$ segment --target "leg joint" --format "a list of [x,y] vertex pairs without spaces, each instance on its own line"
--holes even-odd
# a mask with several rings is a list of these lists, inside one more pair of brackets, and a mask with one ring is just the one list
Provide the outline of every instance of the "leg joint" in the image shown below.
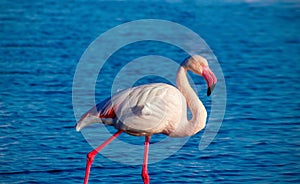
[[141,176],[142,176],[144,183],[145,184],[149,184],[150,180],[149,174],[148,174],[147,170],[142,170]]
[[87,154],[87,160],[92,162],[94,159],[97,153],[96,151],[95,153],[95,150],[92,151]]

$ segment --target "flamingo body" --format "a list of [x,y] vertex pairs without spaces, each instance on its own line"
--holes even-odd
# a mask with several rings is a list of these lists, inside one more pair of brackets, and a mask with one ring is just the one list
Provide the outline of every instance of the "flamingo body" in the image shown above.
[[111,98],[100,103],[96,106],[102,121],[106,124],[114,126],[115,128],[126,132],[133,135],[142,136],[162,133],[168,135],[175,130],[183,117],[181,116],[186,115],[186,101],[183,95],[176,87],[162,83],[154,83],[139,86],[124,90],[116,94]]

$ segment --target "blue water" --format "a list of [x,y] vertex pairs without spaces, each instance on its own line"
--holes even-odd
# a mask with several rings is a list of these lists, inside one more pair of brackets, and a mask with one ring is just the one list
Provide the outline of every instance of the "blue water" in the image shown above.
[[[218,58],[225,76],[227,92],[227,107],[223,123],[214,141],[206,149],[199,151],[198,146],[202,133],[195,135],[174,155],[162,161],[148,165],[152,183],[300,183],[300,90],[299,79],[300,67],[299,63],[300,55],[300,3],[296,1],[273,1],[248,3],[240,1],[224,1],[184,3],[179,1],[174,3],[154,1],[150,3],[142,2],[104,2],[95,0],[63,1],[48,0],[40,1],[21,1],[1,0],[0,6],[0,183],[81,183],[84,176],[85,156],[92,148],[81,135],[74,130],[75,121],[72,104],[72,85],[75,69],[80,57],[89,44],[100,34],[117,25],[133,20],[149,18],[170,20],[186,26],[203,37]],[[90,177],[90,183],[143,183],[140,176],[141,166],[127,166],[98,155]],[[137,46],[119,51],[111,59],[116,58],[121,63],[126,59],[149,54],[163,55],[180,61],[187,55],[176,48],[165,50],[166,46],[150,42],[151,48]],[[118,68],[108,67],[104,86],[97,85],[97,100],[105,99],[110,93],[106,88],[111,84],[114,73]],[[133,156],[123,154],[125,160]]]

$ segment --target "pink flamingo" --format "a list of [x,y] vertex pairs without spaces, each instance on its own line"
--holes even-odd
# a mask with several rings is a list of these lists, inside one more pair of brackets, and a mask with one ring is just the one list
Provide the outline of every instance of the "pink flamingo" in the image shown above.
[[[149,143],[151,135],[156,134],[165,134],[172,137],[181,137],[194,135],[205,127],[207,115],[206,109],[190,85],[186,75],[188,69],[197,74],[204,77],[208,86],[207,95],[209,96],[213,90],[217,80],[214,74],[210,69],[206,59],[198,55],[194,55],[183,62],[178,69],[176,81],[178,88],[164,83],[155,83],[138,86],[119,92],[111,97],[96,105],[83,115],[76,125],[76,130],[79,131],[86,126],[92,123],[99,122],[109,125],[114,126],[118,131],[101,145],[87,154],[87,160],[84,184],[87,184],[92,163],[97,153],[108,144],[123,132],[137,136],[145,136],[144,162],[142,168],[142,177],[145,184],[149,184],[150,180],[147,167],[148,159]],[[189,121],[187,117],[187,105],[192,113],[192,117]]]

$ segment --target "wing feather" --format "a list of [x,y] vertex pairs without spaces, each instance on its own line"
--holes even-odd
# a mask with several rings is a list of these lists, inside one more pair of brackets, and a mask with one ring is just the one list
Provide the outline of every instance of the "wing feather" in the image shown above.
[[114,108],[111,101],[111,98],[110,97],[106,99],[96,105],[97,110],[99,113],[99,117],[102,118],[115,118],[116,116],[116,112],[115,114]]
[[[96,105],[100,118],[104,119],[108,118],[113,122],[107,123],[134,135],[143,135],[155,133],[162,133],[171,122],[177,119],[180,121],[180,119],[175,117],[181,116],[182,111],[179,107],[183,104],[181,100],[183,97],[179,90],[173,86],[161,83],[154,83],[135,87],[121,91],[109,98]],[[177,122],[172,122],[174,126]]]

